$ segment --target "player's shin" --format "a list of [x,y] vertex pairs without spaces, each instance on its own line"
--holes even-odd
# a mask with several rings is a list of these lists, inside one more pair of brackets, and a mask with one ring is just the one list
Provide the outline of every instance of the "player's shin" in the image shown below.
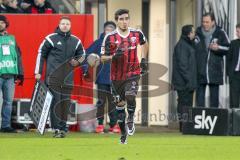
[[129,105],[128,104],[127,109],[129,119],[132,119],[133,120],[136,107],[137,106],[133,106]]
[[131,120],[129,121],[133,122],[134,115],[136,107],[136,97],[134,95],[128,94],[126,95],[127,103],[127,107],[128,117],[128,121]]
[[120,128],[121,132],[122,135],[126,134],[126,130],[125,123],[126,114],[124,106],[119,107],[117,106],[116,108],[117,112],[118,124]]

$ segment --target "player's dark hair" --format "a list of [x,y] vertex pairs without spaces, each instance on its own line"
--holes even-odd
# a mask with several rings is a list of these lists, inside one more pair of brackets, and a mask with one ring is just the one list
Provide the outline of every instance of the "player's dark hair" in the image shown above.
[[240,24],[239,22],[236,26],[236,28],[240,28]]
[[202,15],[204,16],[201,17],[208,17],[209,16],[213,22],[214,20],[215,22],[215,17],[213,13],[209,12],[206,13]]
[[116,11],[115,14],[115,20],[117,21],[119,16],[123,14],[128,14],[129,16],[129,10],[127,9],[120,9]]
[[184,25],[182,28],[182,35],[187,36],[191,33],[193,29],[193,25]]
[[0,21],[2,21],[6,24],[6,28],[10,27],[9,26],[9,22],[7,18],[8,17],[3,16],[5,15],[0,15]]
[[108,26],[113,26],[111,27],[115,29],[116,28],[116,24],[112,21],[106,21],[104,24],[104,28]]

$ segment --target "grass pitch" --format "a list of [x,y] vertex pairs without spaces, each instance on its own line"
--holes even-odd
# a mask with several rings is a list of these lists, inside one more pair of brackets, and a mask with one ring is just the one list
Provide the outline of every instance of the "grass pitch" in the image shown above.
[[43,136],[31,132],[27,133],[7,134],[0,133],[0,160],[235,160],[239,159],[240,153],[240,137],[191,136],[184,136],[178,133],[169,133],[149,134],[139,133],[128,138],[128,145],[123,145],[119,144],[119,135],[103,134],[99,135],[95,134],[69,133],[66,138],[60,139],[52,138],[52,134],[48,133]]

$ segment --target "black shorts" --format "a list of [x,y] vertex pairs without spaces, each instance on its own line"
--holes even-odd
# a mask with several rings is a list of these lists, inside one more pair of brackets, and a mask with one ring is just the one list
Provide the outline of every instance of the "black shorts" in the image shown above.
[[126,80],[114,81],[112,81],[112,91],[113,95],[119,95],[121,99],[121,100],[125,100],[125,96],[128,95],[137,96],[137,94],[139,87],[139,82],[140,76],[136,76],[132,77]]

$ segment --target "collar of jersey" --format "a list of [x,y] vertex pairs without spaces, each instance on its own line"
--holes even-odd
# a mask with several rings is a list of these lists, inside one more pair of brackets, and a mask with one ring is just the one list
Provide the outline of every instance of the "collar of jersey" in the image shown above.
[[130,33],[130,29],[128,27],[128,34],[125,36],[124,36],[120,33],[118,27],[116,30],[119,35],[123,38],[127,38],[128,37]]

